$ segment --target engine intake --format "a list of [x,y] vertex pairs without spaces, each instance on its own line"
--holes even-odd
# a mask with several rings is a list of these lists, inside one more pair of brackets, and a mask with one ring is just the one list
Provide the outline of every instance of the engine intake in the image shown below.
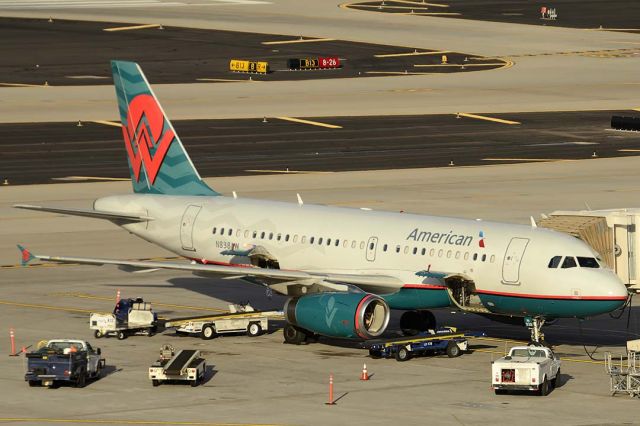
[[291,324],[324,336],[347,338],[357,338],[368,339],[378,337],[386,330],[390,316],[390,309],[386,302],[380,297],[372,294],[362,293],[323,292],[290,298],[285,305],[285,314],[287,321]]

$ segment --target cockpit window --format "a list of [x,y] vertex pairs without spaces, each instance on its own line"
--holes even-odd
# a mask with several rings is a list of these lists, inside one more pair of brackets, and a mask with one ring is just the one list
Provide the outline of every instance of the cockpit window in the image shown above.
[[585,257],[577,257],[578,262],[580,266],[580,267],[591,268],[600,268],[599,264],[595,258]]
[[577,265],[574,257],[566,256],[562,264],[562,268],[569,268],[576,267]]
[[562,256],[555,256],[549,261],[548,268],[557,268],[561,262]]

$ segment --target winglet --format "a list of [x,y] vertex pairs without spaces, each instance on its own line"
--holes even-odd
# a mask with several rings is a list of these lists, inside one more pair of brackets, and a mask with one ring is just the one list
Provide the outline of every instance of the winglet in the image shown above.
[[36,258],[29,250],[22,246],[18,244],[17,247],[20,250],[21,254],[21,264],[22,266],[26,266],[30,261]]

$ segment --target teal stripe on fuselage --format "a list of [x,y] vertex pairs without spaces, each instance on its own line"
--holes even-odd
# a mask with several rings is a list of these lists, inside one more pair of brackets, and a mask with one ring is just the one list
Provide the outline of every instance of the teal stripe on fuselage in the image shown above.
[[542,315],[546,317],[578,317],[580,318],[593,316],[613,311],[624,304],[625,300],[596,300],[574,299],[548,299],[487,294],[479,294],[480,298],[484,306],[495,313],[511,314],[521,316],[531,316]]
[[445,289],[428,289],[404,288],[394,294],[386,295],[380,295],[388,304],[391,309],[405,309],[409,310],[420,309],[428,309],[448,307],[451,304],[448,293]]

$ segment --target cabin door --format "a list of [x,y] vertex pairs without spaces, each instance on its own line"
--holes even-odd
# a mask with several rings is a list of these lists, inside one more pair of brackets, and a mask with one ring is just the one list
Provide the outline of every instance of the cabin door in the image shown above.
[[366,259],[371,262],[375,261],[378,238],[376,237],[370,237],[367,244],[366,251]]
[[503,263],[502,275],[504,284],[513,284],[511,285],[519,284],[519,272],[522,259],[527,246],[529,242],[529,239],[516,237],[511,239],[506,251]]
[[193,243],[193,231],[196,219],[202,207],[198,205],[189,205],[186,209],[183,215],[181,222],[180,234],[182,246],[183,250],[195,251]]

